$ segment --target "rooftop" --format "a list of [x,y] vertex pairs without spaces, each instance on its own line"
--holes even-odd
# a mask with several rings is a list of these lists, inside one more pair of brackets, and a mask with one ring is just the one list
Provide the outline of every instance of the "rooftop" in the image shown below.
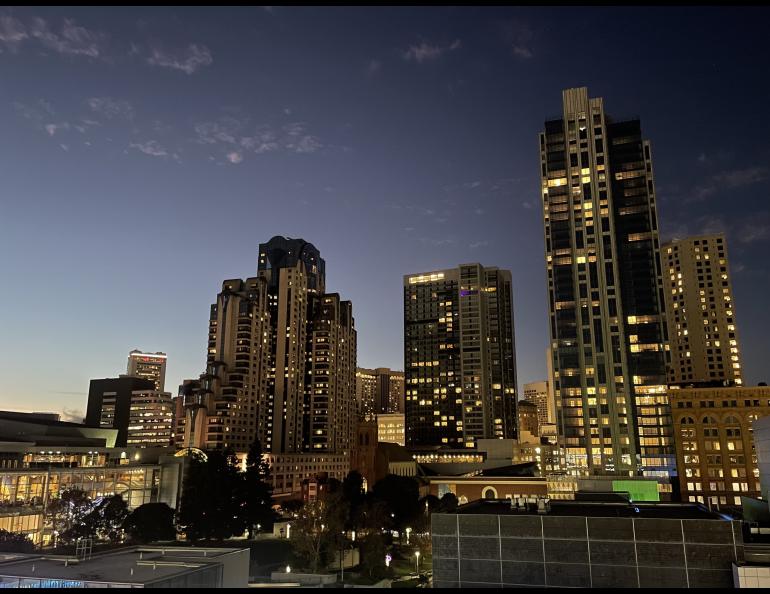
[[107,553],[93,555],[90,559],[79,561],[73,557],[36,555],[19,556],[0,558],[0,583],[8,578],[58,579],[63,580],[128,584],[144,584],[167,578],[218,563],[217,557],[241,550],[232,548],[154,547],[131,547]]
[[[571,501],[551,500],[549,509],[545,515],[556,516],[603,517],[622,517],[680,519],[731,520],[729,516],[710,511],[705,507],[699,504],[683,503],[631,503],[611,501]],[[484,500],[480,499],[458,507],[455,513],[462,514],[511,515],[523,514],[538,515],[537,505],[529,505],[526,510],[519,510],[512,508],[509,500]]]

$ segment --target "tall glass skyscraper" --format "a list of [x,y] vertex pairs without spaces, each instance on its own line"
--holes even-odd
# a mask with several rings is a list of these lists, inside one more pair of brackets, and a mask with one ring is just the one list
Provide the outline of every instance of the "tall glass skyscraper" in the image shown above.
[[675,474],[671,416],[666,389],[667,341],[656,205],[650,144],[643,138],[639,119],[614,120],[605,114],[602,98],[589,98],[586,87],[564,90],[562,116],[547,120],[540,136],[541,171],[553,376],[560,444],[565,450],[569,470],[574,473]]
[[466,264],[453,269],[404,276],[405,372],[405,430],[407,447],[435,446],[458,447],[473,447],[479,438],[516,438],[516,380],[512,301],[510,272],[477,264]]

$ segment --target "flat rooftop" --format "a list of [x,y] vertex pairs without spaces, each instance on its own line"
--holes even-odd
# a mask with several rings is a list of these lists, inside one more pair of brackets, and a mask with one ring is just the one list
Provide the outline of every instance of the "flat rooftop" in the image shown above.
[[36,555],[15,556],[11,559],[0,557],[0,582],[13,578],[54,579],[95,582],[130,584],[145,584],[182,574],[216,564],[220,556],[241,550],[234,548],[160,547],[130,547],[116,551],[93,555],[90,559],[78,561],[75,557]]
[[[719,520],[724,521],[732,519],[729,516],[711,511],[699,504],[683,503],[631,503],[611,501],[605,502],[593,501],[551,500],[549,509],[544,515],[557,516],[618,517]],[[460,514],[523,515],[538,515],[537,506],[530,503],[525,512],[511,507],[510,500],[485,500],[481,499],[459,506],[454,513]]]

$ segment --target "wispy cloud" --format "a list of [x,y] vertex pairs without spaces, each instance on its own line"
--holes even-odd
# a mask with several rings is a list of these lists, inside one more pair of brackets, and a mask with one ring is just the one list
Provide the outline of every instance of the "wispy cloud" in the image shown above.
[[193,43],[182,49],[170,50],[158,46],[152,47],[150,51],[151,55],[147,58],[147,62],[152,65],[162,67],[169,68],[182,71],[189,75],[193,74],[200,68],[212,64],[213,60],[211,52],[205,45]]
[[228,153],[226,157],[229,162],[233,164],[238,164],[242,162],[243,158],[242,154],[236,151],[231,151],[233,152]]
[[91,111],[108,119],[112,119],[118,117],[122,117],[128,119],[132,119],[134,114],[133,108],[130,102],[109,97],[93,97],[86,100],[86,103]]
[[170,157],[179,160],[177,153],[172,153],[163,146],[157,140],[149,140],[142,142],[134,142],[129,144],[129,147],[149,156],[161,158],[168,158]]
[[229,156],[233,152],[237,153],[242,160],[245,152],[260,154],[280,151],[298,153],[313,153],[323,149],[324,145],[318,137],[309,133],[304,122],[291,122],[279,127],[264,125],[253,127],[247,118],[240,118],[232,116],[224,116],[214,121],[201,122],[193,126],[196,134],[195,142],[220,148],[220,153],[233,163]]
[[0,16],[0,43],[12,52],[16,52],[20,44],[29,37],[25,25],[19,20],[10,16]]
[[449,45],[445,46],[435,45],[423,42],[418,45],[412,45],[406,51],[402,52],[402,57],[408,61],[413,61],[421,64],[425,62],[434,61],[446,53],[452,51],[459,49],[461,46],[461,41],[457,39]]
[[2,15],[0,19],[0,45],[15,53],[25,43],[36,43],[46,49],[65,55],[84,56],[92,58],[103,58],[108,38],[107,34],[78,25],[75,20],[65,18],[59,26],[53,25],[44,19],[39,17],[32,18],[26,23],[19,19],[8,15]]
[[368,62],[367,66],[366,71],[369,76],[372,76],[376,74],[381,71],[382,64],[379,60],[373,59]]
[[753,184],[764,180],[767,176],[768,170],[764,167],[751,167],[747,168],[725,171],[719,173],[712,176],[704,183],[697,185],[688,196],[684,196],[684,202],[698,202],[706,200],[720,192],[726,190],[730,190]]
[[472,242],[474,243],[469,244],[469,248],[472,249],[477,249],[481,247],[484,247],[489,245],[489,241],[485,240],[481,240],[483,241]]
[[456,239],[446,238],[440,238],[436,239],[424,237],[422,237],[418,240],[423,243],[437,247],[448,245],[456,244]]
[[520,60],[528,60],[534,57],[533,41],[535,36],[533,29],[525,22],[518,20],[510,20],[502,23],[503,35],[506,44],[510,49],[514,57]]

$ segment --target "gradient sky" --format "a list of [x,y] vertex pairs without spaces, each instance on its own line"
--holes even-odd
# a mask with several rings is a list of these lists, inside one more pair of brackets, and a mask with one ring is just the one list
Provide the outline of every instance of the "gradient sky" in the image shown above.
[[760,8],[363,8],[0,8],[0,404],[4,408],[63,411],[76,417],[85,410],[89,379],[124,374],[129,349],[168,352],[167,390],[204,370],[209,307],[225,279],[253,276],[259,243],[279,234],[314,242],[327,262],[327,288],[352,300],[359,339],[359,366],[403,368],[402,275],[474,262],[512,270],[519,384],[544,377],[547,322],[537,136],[546,118],[561,114],[561,90],[584,85],[618,118],[638,116],[652,145],[662,237],[725,230],[731,257],[737,320],[748,384],[767,379],[770,278],[770,155],[768,10]]

